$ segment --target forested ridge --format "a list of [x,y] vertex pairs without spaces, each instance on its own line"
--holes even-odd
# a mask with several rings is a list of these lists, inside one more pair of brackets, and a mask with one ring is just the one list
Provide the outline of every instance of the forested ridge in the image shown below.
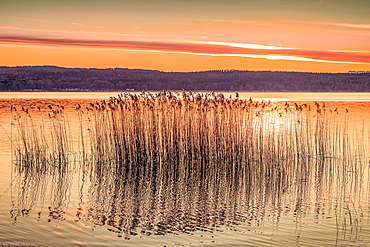
[[0,91],[116,91],[133,90],[137,91],[146,90],[178,90],[209,91],[247,91],[286,92],[327,92],[331,91],[346,92],[370,92],[370,73],[361,73],[357,74],[349,73],[320,73],[298,72],[254,71],[223,70],[195,72],[164,72],[152,70],[114,68],[115,69],[108,69],[64,68],[51,66],[25,66],[21,67],[0,67]]

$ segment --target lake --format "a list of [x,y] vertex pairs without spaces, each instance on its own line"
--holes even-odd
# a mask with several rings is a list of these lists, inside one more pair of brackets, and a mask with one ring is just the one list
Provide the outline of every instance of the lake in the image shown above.
[[185,96],[186,100],[173,95],[162,95],[159,101],[143,95],[139,97],[124,95],[117,98],[117,92],[91,93],[48,93],[44,92],[14,93],[0,93],[0,239],[0,245],[64,246],[252,246],[370,246],[369,161],[370,93],[240,93],[237,100],[235,93],[224,93],[225,99],[217,94],[205,99],[198,95]]

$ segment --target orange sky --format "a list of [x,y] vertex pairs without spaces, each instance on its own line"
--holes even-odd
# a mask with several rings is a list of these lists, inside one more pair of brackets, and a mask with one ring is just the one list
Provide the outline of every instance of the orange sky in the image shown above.
[[263,1],[234,0],[160,1],[117,1],[113,0],[69,1],[6,1],[0,2],[0,66],[45,65],[52,65],[68,67],[91,67],[104,68],[115,67],[153,69],[167,71],[194,71],[220,69],[267,70],[329,72],[346,72],[350,70],[370,70],[370,2],[363,0],[347,1],[343,0]]

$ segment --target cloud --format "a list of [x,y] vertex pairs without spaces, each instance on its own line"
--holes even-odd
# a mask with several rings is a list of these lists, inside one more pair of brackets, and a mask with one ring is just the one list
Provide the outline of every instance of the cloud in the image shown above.
[[309,24],[318,25],[333,26],[346,28],[365,29],[370,29],[370,24],[366,23],[350,23],[332,22],[310,21],[287,20],[283,20],[263,21],[247,20],[229,19],[185,19],[185,20],[201,22],[208,22],[225,23],[242,25],[246,25],[263,26],[272,25],[280,22],[285,23],[294,23]]
[[24,18],[18,17],[13,17],[13,19],[26,20],[27,21],[42,22],[48,23],[49,21],[37,19]]
[[184,20],[200,22],[208,22],[225,23],[243,25],[252,25],[261,26],[265,26],[273,24],[273,22],[263,21],[247,20],[229,19],[182,19]]
[[120,39],[123,37],[134,37],[141,36],[141,34],[119,33],[110,32],[104,31],[87,31],[81,30],[77,31],[69,30],[44,29],[24,28],[25,27],[14,26],[0,26],[0,30],[5,30],[9,32],[10,33],[17,33],[21,32],[27,36],[27,32],[33,35],[34,36],[40,36],[67,37],[76,37],[77,34],[80,37],[92,37],[96,36],[100,37],[103,36],[108,37],[114,39]]
[[154,52],[160,52],[181,53],[199,55],[222,56],[245,57],[264,58],[272,60],[283,60],[306,61],[333,63],[345,63],[370,64],[370,52],[351,52],[314,50],[278,48],[279,47],[250,44],[219,42],[202,42],[194,41],[190,42],[174,41],[138,41],[116,40],[91,40],[73,39],[43,38],[26,36],[10,35],[0,35],[0,43],[18,45],[27,45],[55,47],[70,47],[100,49],[112,49],[135,50]]
[[234,47],[244,48],[251,49],[258,49],[267,50],[272,49],[270,50],[290,49],[290,48],[274,46],[265,45],[255,44],[246,44],[238,43],[222,42],[218,42],[198,41],[200,42],[195,42],[198,43],[205,44],[222,45]]
[[[352,23],[347,23],[331,22],[307,21],[294,21],[297,23],[309,24],[320,25],[331,26],[347,28],[364,29],[370,29],[370,24],[364,23],[360,24]],[[287,22],[289,22],[288,20]]]
[[104,29],[108,28],[103,26],[97,25],[92,25],[84,24],[73,22],[69,22],[65,24],[72,25],[82,27],[91,27],[103,29]]
[[69,25],[82,26],[82,27],[86,26],[86,25],[78,23],[72,22],[67,22],[69,23],[65,23]]

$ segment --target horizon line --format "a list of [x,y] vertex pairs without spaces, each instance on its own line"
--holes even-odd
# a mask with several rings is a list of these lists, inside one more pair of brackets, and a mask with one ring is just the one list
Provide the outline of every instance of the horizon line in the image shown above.
[[[156,72],[167,73],[191,73],[214,72],[269,72],[292,73],[302,73],[323,74],[348,74],[352,72],[354,74],[370,74],[370,71],[358,70],[349,70],[346,72],[325,72],[305,71],[283,70],[252,70],[230,69],[215,69],[205,70],[183,71],[168,71],[152,69],[140,68],[115,67],[67,67],[56,65],[48,65],[18,65],[12,66],[4,65],[0,65],[0,69],[3,68],[10,68],[39,67],[51,67],[63,69],[81,69],[112,70],[116,69],[131,70],[139,70]],[[361,73],[354,73],[356,72],[363,72]]]

